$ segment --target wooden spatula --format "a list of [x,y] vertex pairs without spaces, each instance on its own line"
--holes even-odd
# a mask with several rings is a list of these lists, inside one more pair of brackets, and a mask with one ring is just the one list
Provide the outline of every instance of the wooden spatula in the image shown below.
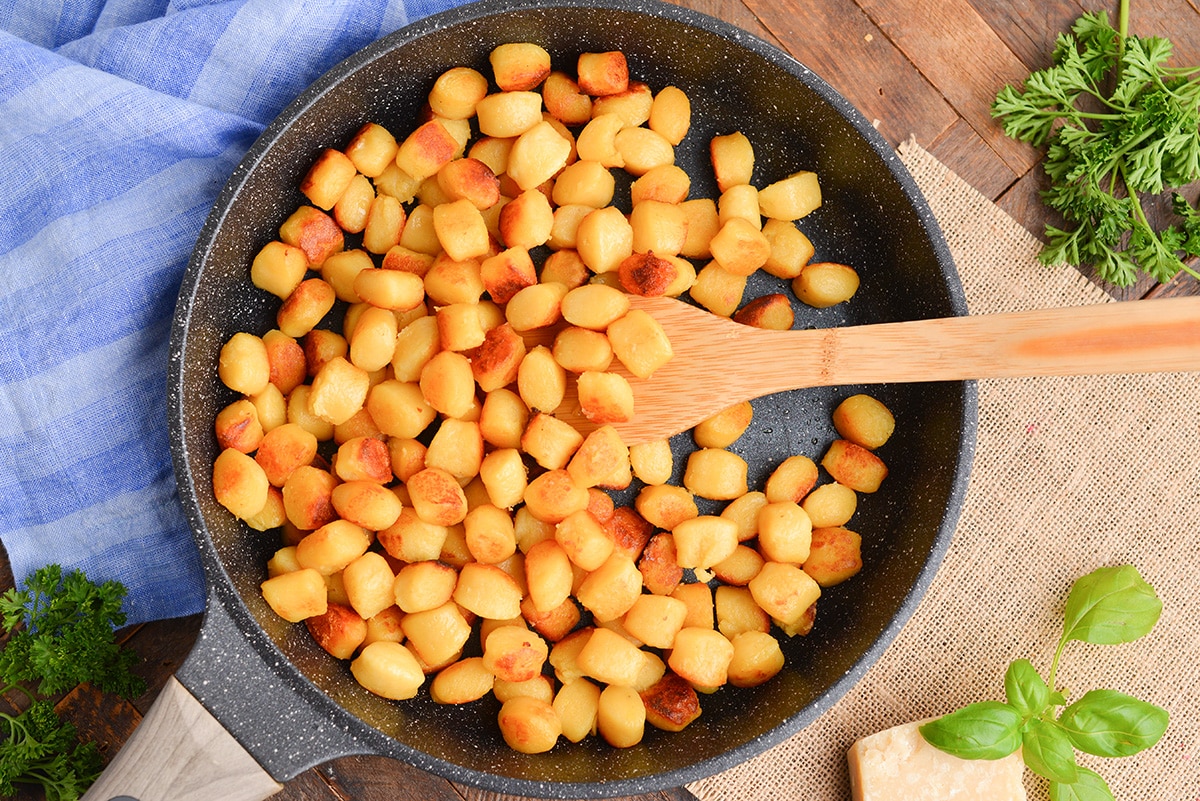
[[[675,299],[631,297],[632,304],[658,319],[672,343],[674,358],[645,380],[627,374],[635,395],[634,419],[615,425],[627,445],[663,438],[689,428],[734,403],[785,390],[821,386],[921,382],[1020,377],[1187,371],[1200,370],[1200,297],[1107,303],[1085,306],[810,330],[770,331],[744,326]],[[581,415],[576,399],[570,397],[555,414],[586,432],[597,427]]]

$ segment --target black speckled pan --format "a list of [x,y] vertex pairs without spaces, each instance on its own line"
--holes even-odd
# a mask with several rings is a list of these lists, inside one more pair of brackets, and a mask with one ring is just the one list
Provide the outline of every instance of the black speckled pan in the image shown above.
[[[256,142],[217,201],[184,280],[173,332],[169,391],[173,450],[181,497],[203,556],[209,587],[208,611],[199,642],[177,678],[272,778],[283,782],[310,766],[341,755],[369,753],[391,756],[458,781],[509,794],[565,798],[629,795],[676,786],[734,766],[804,728],[856,683],[910,617],[946,550],[963,498],[976,430],[976,395],[971,382],[870,388],[896,413],[897,433],[881,452],[892,471],[881,492],[863,497],[852,526],[863,534],[865,567],[858,576],[823,596],[812,635],[786,640],[784,673],[753,691],[728,688],[702,699],[703,716],[680,734],[649,729],[641,745],[618,751],[596,738],[531,757],[506,748],[494,723],[498,706],[491,699],[460,707],[435,705],[426,695],[397,704],[362,691],[346,667],[316,648],[303,626],[284,624],[259,597],[265,562],[279,543],[236,522],[215,502],[211,489],[214,414],[232,398],[216,377],[217,351],[233,332],[271,329],[278,301],[248,285],[248,263],[302,199],[295,187],[320,148],[342,146],[364,121],[377,121],[400,135],[407,133],[435,77],[450,66],[467,64],[487,72],[487,54],[498,43],[529,40],[547,47],[559,68],[571,70],[579,52],[619,49],[627,54],[632,75],[656,89],[674,83],[693,99],[693,127],[679,150],[679,162],[693,177],[693,196],[715,196],[707,160],[710,137],[740,129],[752,140],[758,157],[753,181],[760,186],[800,168],[817,171],[826,203],[799,224],[817,246],[817,259],[853,264],[862,275],[862,288],[852,302],[821,311],[797,306],[797,325],[819,327],[965,314],[965,305],[954,267],[927,205],[892,151],[865,119],[819,78],[785,54],[723,22],[660,2],[489,0],[422,20],[351,57],[313,85]],[[756,401],[754,427],[733,447],[751,463],[753,482],[794,452],[818,459],[831,438],[830,409],[855,387],[785,393]],[[784,290],[782,282],[765,277],[751,281],[747,296]],[[677,437],[677,454],[686,452],[687,440]]]

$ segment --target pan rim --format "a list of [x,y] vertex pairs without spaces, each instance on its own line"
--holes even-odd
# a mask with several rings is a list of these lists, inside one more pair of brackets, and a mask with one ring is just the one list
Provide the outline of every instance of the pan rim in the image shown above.
[[214,241],[242,188],[282,133],[347,76],[407,42],[456,24],[529,9],[607,9],[662,18],[726,38],[731,47],[745,48],[804,83],[856,130],[884,163],[914,209],[933,250],[955,315],[966,314],[966,299],[948,247],[928,204],[895,152],[865,117],[818,75],[784,51],[731,24],[699,12],[655,0],[545,0],[538,2],[483,0],[420,19],[354,53],[322,75],[281,112],[256,139],[226,182],[204,224],[183,277],[171,330],[168,376],[168,427],[179,496],[204,566],[208,605],[218,602],[266,664],[284,664],[281,673],[304,699],[326,714],[345,721],[365,753],[389,755],[442,776],[489,790],[538,797],[598,798],[642,793],[687,784],[729,768],[763,752],[808,726],[838,701],[882,655],[914,613],[945,557],[964,502],[968,477],[976,443],[978,402],[976,382],[961,382],[963,416],[958,458],[953,470],[945,513],[923,566],[887,626],[846,673],[813,701],[780,725],[732,749],[681,768],[604,782],[543,782],[477,770],[418,751],[369,725],[329,697],[289,660],[265,632],[236,591],[202,515],[184,433],[183,359],[194,300]]

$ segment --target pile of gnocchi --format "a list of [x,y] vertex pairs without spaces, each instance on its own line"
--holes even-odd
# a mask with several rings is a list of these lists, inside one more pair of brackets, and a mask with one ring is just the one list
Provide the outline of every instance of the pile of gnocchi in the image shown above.
[[[616,748],[635,745],[649,726],[678,732],[701,715],[701,698],[727,684],[745,688],[766,682],[784,667],[778,637],[807,634],[821,593],[861,569],[860,535],[847,527],[861,494],[875,492],[888,473],[876,451],[891,435],[895,420],[883,403],[865,395],[850,396],[832,412],[838,436],[820,461],[797,453],[776,466],[761,489],[747,486],[748,463],[729,449],[752,422],[753,406],[738,403],[695,428],[681,486],[671,484],[674,456],[667,440],[627,446],[613,425],[634,415],[629,381],[648,380],[673,352],[656,320],[629,307],[628,294],[680,296],[750,326],[787,329],[795,322],[790,298],[783,292],[743,302],[747,278],[760,269],[789,282],[796,298],[818,308],[850,300],[859,286],[850,266],[812,262],[815,248],[794,222],[822,205],[817,175],[802,170],[759,189],[751,183],[755,149],[742,132],[717,135],[708,147],[719,198],[690,197],[691,178],[675,164],[675,147],[690,133],[691,103],[684,91],[632,81],[622,52],[582,53],[572,74],[553,69],[546,49],[516,42],[490,52],[491,77],[469,67],[450,68],[434,82],[422,115],[403,138],[370,121],[343,147],[320,152],[298,188],[307,197],[248,266],[252,285],[279,298],[276,329],[234,334],[220,350],[218,376],[239,397],[217,414],[213,489],[218,502],[253,529],[282,534],[260,589],[268,606],[287,621],[298,622],[370,692],[401,701],[425,689],[437,703],[464,704],[495,695],[502,738],[515,750],[533,754],[598,735]],[[596,427],[584,434],[554,415],[569,399]],[[618,177],[630,182],[628,213],[613,204]],[[635,488],[634,506],[616,506],[609,490]],[[700,514],[697,498],[724,503],[720,514]]]

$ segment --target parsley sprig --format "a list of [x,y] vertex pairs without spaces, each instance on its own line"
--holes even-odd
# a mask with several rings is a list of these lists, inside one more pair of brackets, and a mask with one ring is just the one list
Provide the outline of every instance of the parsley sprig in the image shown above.
[[1021,748],[1025,766],[1048,780],[1050,801],[1113,801],[1113,795],[1101,775],[1076,763],[1076,750],[1102,757],[1131,756],[1157,743],[1169,723],[1167,710],[1111,689],[1090,690],[1072,702],[1056,684],[1059,664],[1068,643],[1116,644],[1132,642],[1148,633],[1161,615],[1161,601],[1132,565],[1100,568],[1074,582],[1066,603],[1063,629],[1046,680],[1026,658],[1011,662],[1004,679],[1006,702],[986,701],[972,704],[922,726],[919,731],[928,742],[947,753],[966,759],[1000,759]]
[[47,801],[71,801],[78,798],[100,773],[102,767],[100,755],[95,743],[80,743],[75,726],[57,716],[52,703],[46,700],[35,700],[24,712],[14,717],[0,712],[0,796],[13,797],[17,783],[42,785]]
[[99,775],[102,759],[93,743],[80,743],[75,726],[59,717],[49,698],[86,682],[105,692],[132,698],[146,691],[144,681],[130,671],[138,657],[115,641],[114,630],[126,621],[121,608],[126,589],[114,580],[96,586],[80,571],[63,572],[58,565],[45,566],[27,578],[22,587],[0,595],[0,622],[9,639],[0,655],[0,694],[23,693],[31,704],[16,716],[0,712],[0,798],[15,794],[15,784],[39,784],[50,801],[74,801]]
[[1164,284],[1182,271],[1200,277],[1183,259],[1200,255],[1200,216],[1182,195],[1173,191],[1172,208],[1182,221],[1157,230],[1146,214],[1144,199],[1200,180],[1200,68],[1167,67],[1173,48],[1169,39],[1128,35],[1129,0],[1120,0],[1118,30],[1110,26],[1107,11],[1084,13],[1074,24],[1071,33],[1058,36],[1053,66],[1032,73],[1021,88],[1007,86],[998,93],[991,111],[1011,138],[1046,147],[1043,165],[1050,185],[1042,194],[1045,204],[1061,213],[1066,226],[1046,225],[1047,243],[1039,255],[1045,264],[1091,265],[1101,279],[1122,287],[1134,284],[1140,270]]

